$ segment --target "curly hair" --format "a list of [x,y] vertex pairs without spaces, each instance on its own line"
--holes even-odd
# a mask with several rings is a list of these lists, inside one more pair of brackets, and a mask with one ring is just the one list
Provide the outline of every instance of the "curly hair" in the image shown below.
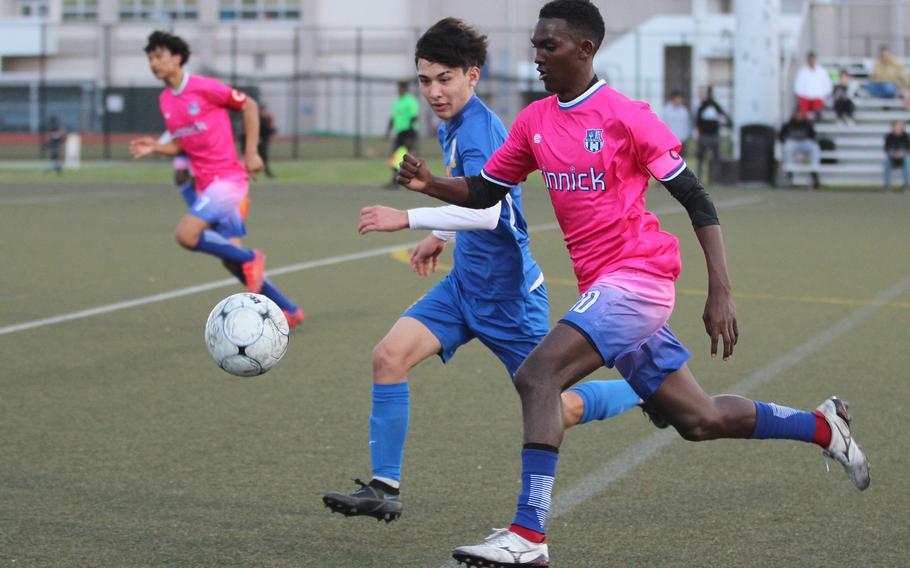
[[186,41],[180,37],[161,30],[157,30],[149,35],[147,44],[144,50],[147,55],[158,48],[162,48],[167,49],[172,55],[181,55],[181,66],[185,65],[188,61],[190,56],[190,49]]

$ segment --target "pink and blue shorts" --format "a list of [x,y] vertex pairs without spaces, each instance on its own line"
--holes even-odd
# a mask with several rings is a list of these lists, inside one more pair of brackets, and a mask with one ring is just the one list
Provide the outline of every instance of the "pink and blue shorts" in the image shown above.
[[226,238],[241,237],[246,234],[245,221],[248,204],[248,184],[247,180],[231,179],[221,179],[213,182],[197,195],[196,199],[189,209],[190,214],[206,221],[211,228]]
[[668,375],[677,370],[689,359],[690,353],[675,336],[668,325],[675,299],[674,283],[670,280],[653,277],[630,271],[621,271],[603,277],[581,295],[576,303],[560,321],[580,332],[598,352],[608,368],[616,367],[642,400],[648,400],[657,390]]

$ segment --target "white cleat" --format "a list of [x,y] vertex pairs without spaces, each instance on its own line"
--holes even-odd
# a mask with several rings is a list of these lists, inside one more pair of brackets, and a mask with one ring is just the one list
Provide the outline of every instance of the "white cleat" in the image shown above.
[[457,561],[471,567],[496,568],[542,567],[549,566],[548,549],[546,542],[536,543],[527,540],[508,529],[494,529],[493,534],[487,537],[482,545],[464,546],[455,548],[452,553],[453,558]]
[[832,433],[831,442],[828,448],[823,451],[823,455],[840,463],[844,468],[852,483],[861,491],[867,489],[870,483],[869,462],[860,445],[856,443],[852,436],[851,424],[852,418],[849,414],[847,404],[836,397],[831,397],[819,405],[816,410],[823,415],[831,428]]

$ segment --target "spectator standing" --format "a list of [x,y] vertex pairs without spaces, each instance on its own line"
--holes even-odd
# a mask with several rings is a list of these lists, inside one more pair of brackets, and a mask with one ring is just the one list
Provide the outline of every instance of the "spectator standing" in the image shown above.
[[783,125],[780,134],[780,139],[783,143],[783,162],[789,176],[792,177],[792,171],[789,167],[796,164],[801,156],[805,157],[812,168],[810,172],[810,188],[817,188],[819,184],[817,169],[820,163],[820,149],[814,127],[804,114],[797,110],[789,121]]
[[892,125],[892,130],[885,138],[885,150],[886,156],[884,162],[884,187],[886,191],[890,191],[892,187],[892,173],[895,168],[901,169],[903,173],[903,191],[906,192],[910,189],[910,160],[907,159],[907,155],[910,150],[910,137],[905,131],[905,127],[903,121],[894,121]]
[[839,81],[833,86],[832,95],[834,108],[838,121],[851,125],[855,124],[853,116],[854,115],[855,105],[852,99],[852,95],[849,74],[845,69],[841,69],[839,75]]
[[686,105],[681,91],[672,91],[670,99],[664,107],[660,118],[666,123],[682,144],[680,155],[686,157],[687,142],[692,134],[692,118],[689,109]]
[[808,52],[806,64],[797,73],[794,85],[794,92],[797,97],[800,112],[811,120],[816,120],[824,106],[824,100],[832,93],[832,82],[826,71],[817,64],[815,52]]
[[56,116],[51,116],[48,122],[48,132],[45,147],[48,153],[49,163],[46,169],[56,171],[57,175],[62,175],[63,167],[62,150],[66,140],[68,133],[65,127]]
[[275,177],[270,167],[269,148],[271,140],[277,130],[274,123],[274,117],[265,105],[261,103],[260,108],[260,122],[258,150],[263,162],[265,175],[270,178]]
[[893,98],[905,95],[910,81],[905,67],[896,60],[888,47],[882,46],[879,51],[879,56],[868,81],[865,86],[870,95],[877,98]]
[[719,157],[720,151],[720,135],[721,119],[728,125],[732,124],[730,118],[714,98],[712,85],[706,88],[706,94],[696,112],[696,127],[698,131],[697,154],[698,163],[696,174],[698,178],[703,179],[702,172],[703,166],[708,159],[706,154],[711,153],[710,162],[716,161]]
[[419,117],[419,103],[415,96],[409,92],[409,81],[403,80],[398,82],[398,97],[393,104],[390,118],[386,132],[387,139],[394,131],[394,137],[391,152],[390,165],[392,169],[392,179],[385,187],[391,189],[397,188],[396,180],[400,159],[396,159],[399,154],[402,158],[405,153],[415,153],[415,149],[417,138],[416,124]]

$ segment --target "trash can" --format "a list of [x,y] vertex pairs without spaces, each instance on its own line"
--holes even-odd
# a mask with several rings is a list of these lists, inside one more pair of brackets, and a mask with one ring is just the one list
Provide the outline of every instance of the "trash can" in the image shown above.
[[762,124],[749,124],[741,127],[740,132],[739,182],[745,182],[773,184],[775,179],[775,170],[774,147],[776,137],[774,127]]

